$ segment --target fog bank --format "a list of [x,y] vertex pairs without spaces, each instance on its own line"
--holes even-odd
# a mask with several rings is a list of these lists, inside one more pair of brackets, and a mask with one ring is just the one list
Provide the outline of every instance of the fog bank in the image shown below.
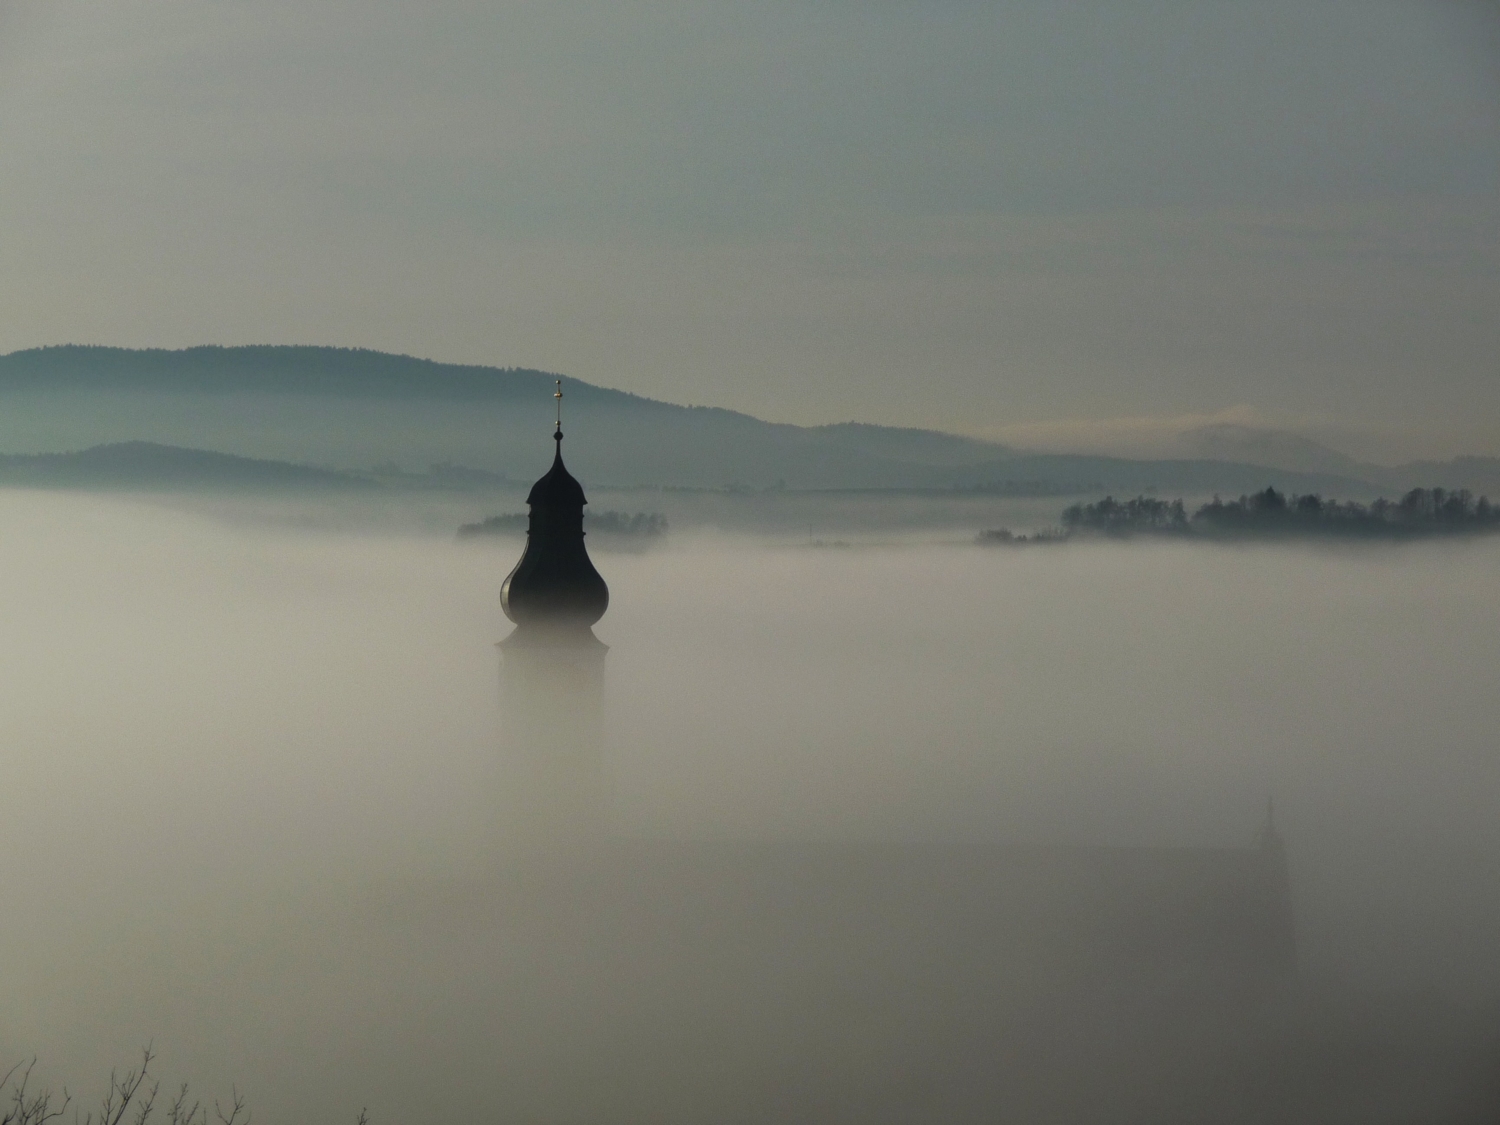
[[[664,1121],[709,1111],[716,1082],[701,1068],[655,1103],[631,1083],[671,1071],[651,1050],[712,1024],[709,980],[752,980],[776,951],[746,936],[740,962],[715,968],[650,946],[530,971],[493,935],[589,929],[594,918],[561,921],[516,878],[495,642],[508,632],[496,595],[512,556],[434,536],[285,531],[82,495],[0,492],[4,783],[0,788],[1,893],[11,906],[0,940],[0,1061],[38,1051],[56,1078],[105,1072],[149,1039],[171,1067],[215,1089],[248,1088],[260,1120],[349,1119],[368,1102],[379,1121],[606,1115],[608,1107],[656,1105]],[[1253,838],[1270,795],[1289,851],[1302,977],[1322,987],[1435,995],[1464,1012],[1500,1001],[1500,756],[1496,756],[1500,544],[1486,542],[1346,550],[1114,543],[1012,553],[920,544],[822,550],[700,535],[661,551],[598,556],[613,597],[597,635],[609,645],[598,836],[617,839],[1243,847]],[[820,1034],[800,1048],[771,1017],[743,1016],[729,1040],[771,1072],[798,1062],[815,1090],[828,1063]],[[639,1021],[640,1066],[576,1035],[558,1012],[588,1012],[595,988],[598,1023]],[[483,1060],[485,1043],[513,1045],[502,1089]]]

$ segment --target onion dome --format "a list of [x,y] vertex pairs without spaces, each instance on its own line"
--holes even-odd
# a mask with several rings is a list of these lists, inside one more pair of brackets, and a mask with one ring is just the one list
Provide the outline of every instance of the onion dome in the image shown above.
[[545,475],[536,481],[527,497],[527,504],[533,508],[533,514],[538,504],[547,509],[578,508],[580,513],[587,501],[581,485],[566,469],[561,456],[561,430],[554,435],[557,444],[553,465]]
[[[583,509],[587,501],[581,485],[566,469],[561,455],[560,400],[559,417],[554,439],[557,447],[551,469],[533,485],[527,500],[530,509],[527,542],[521,558],[504,583],[499,597],[506,616],[522,628],[540,625],[590,627],[602,617],[609,603],[608,587],[589,559],[584,543]],[[561,400],[560,379],[555,397]]]

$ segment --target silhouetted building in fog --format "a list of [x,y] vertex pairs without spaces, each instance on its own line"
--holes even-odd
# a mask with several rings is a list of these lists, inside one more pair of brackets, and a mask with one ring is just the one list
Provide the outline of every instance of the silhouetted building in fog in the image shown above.
[[505,615],[519,627],[506,644],[524,636],[529,639],[544,632],[554,639],[571,634],[580,643],[585,633],[592,639],[591,626],[602,617],[610,601],[607,585],[592,564],[584,544],[583,511],[587,501],[580,483],[566,470],[561,454],[560,379],[555,397],[559,403],[555,434],[555,456],[551,469],[534,484],[528,496],[529,520],[526,545],[521,558],[502,586],[500,597]]
[[[562,464],[560,412],[553,466],[532,488],[526,549],[501,590],[502,606],[517,628],[499,645],[506,747],[495,821],[509,841],[491,871],[484,931],[523,988],[494,1005],[500,1011],[545,995],[548,1019],[516,1021],[513,1051],[554,1052],[569,1075],[630,1073],[632,1090],[706,1099],[690,1119],[722,1117],[726,1106],[750,1120],[1121,1120],[1119,1103],[1160,1087],[1191,1107],[1203,1077],[1237,1066],[1253,1074],[1259,1057],[1239,1058],[1265,1013],[1295,994],[1295,936],[1286,851],[1269,814],[1253,845],[1228,848],[1044,846],[972,842],[644,839],[615,833],[602,742],[605,647],[591,632],[608,605],[608,589],[584,550],[584,491]],[[649,1096],[634,1117],[658,1119]]]
[[528,496],[529,516],[526,544],[522,556],[501,587],[501,607],[517,628],[500,643],[502,707],[509,761],[508,806],[499,813],[517,832],[556,841],[574,833],[596,832],[607,810],[606,781],[600,756],[606,646],[591,631],[608,606],[609,588],[590,560],[584,544],[583,511],[587,501],[580,483],[566,470],[561,454],[561,388],[558,380],[554,460],[550,470],[535,482]]
[[[614,839],[596,861],[612,872],[606,884],[650,902],[670,903],[674,919],[703,915],[689,928],[700,938],[733,917],[760,930],[777,918],[783,940],[800,949],[819,942],[856,950],[873,935],[904,933],[906,956],[918,959],[928,950],[935,965],[963,963],[957,949],[990,950],[976,962],[1089,966],[1108,977],[1189,967],[1237,979],[1268,981],[1295,968],[1295,940],[1286,854],[1268,810],[1266,822],[1252,848],[1133,848],[899,844],[646,842]],[[591,631],[608,606],[609,592],[583,546],[584,491],[562,463],[559,380],[555,462],[529,493],[529,529],[524,554],[501,588],[502,607],[517,627],[501,644],[504,718],[511,761],[511,807],[500,814],[543,842],[602,835],[609,820],[609,798],[601,747],[605,646]],[[607,917],[612,910],[602,898],[591,904]]]
[[[866,1125],[1011,1120],[1085,1123],[1322,1120],[1355,1080],[1346,1059],[1387,1067],[1394,1041],[1363,1037],[1361,1010],[1297,981],[1295,926],[1286,849],[1268,807],[1261,831],[1243,847],[1047,846],[975,841],[644,839],[616,831],[602,741],[605,646],[592,633],[610,597],[583,544],[584,491],[562,464],[560,416],[553,466],[531,489],[527,547],[500,594],[515,630],[500,644],[505,740],[495,813],[502,841],[480,883],[463,882],[441,906],[455,957],[481,948],[490,989],[476,993],[468,1063],[535,1095],[524,1116],[578,1119],[812,1121]],[[1428,1078],[1422,1065],[1408,1066],[1407,1106],[1448,1080],[1454,1105],[1471,1095],[1466,1063]]]

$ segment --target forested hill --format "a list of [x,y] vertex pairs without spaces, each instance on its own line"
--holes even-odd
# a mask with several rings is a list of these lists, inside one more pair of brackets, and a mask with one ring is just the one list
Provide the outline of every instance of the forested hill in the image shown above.
[[1102,490],[1243,493],[1264,488],[1374,495],[1377,486],[1369,480],[1206,459],[1155,461],[1019,453],[1002,445],[933,431],[851,423],[813,427],[772,423],[726,409],[666,403],[536,370],[456,365],[364,350],[315,347],[200,347],[177,351],[58,346],[0,355],[0,453],[54,453],[129,442],[146,442],[343,470],[368,470],[378,465],[425,473],[431,465],[460,466],[523,481],[533,479],[550,462],[553,379],[561,377],[565,394],[565,452],[570,468],[587,483],[763,488],[981,488],[1049,495]]
[[[27,350],[0,356],[0,392],[114,392],[122,391],[182,394],[318,396],[355,399],[438,400],[470,402],[524,401],[552,392],[555,375],[536,370],[448,364],[363,349],[298,346],[195,347],[181,350],[143,349],[66,345]],[[661,405],[628,393],[569,380],[570,392],[620,408],[634,404]]]
[[308,466],[234,456],[209,451],[171,447],[142,441],[99,446],[74,452],[21,455],[0,455],[0,486],[50,488],[177,490],[369,491],[377,487],[374,482],[357,476]]
[[721,408],[670,404],[536,370],[453,365],[363,350],[307,347],[203,347],[174,351],[65,346],[23,351],[0,357],[0,452],[55,452],[137,440],[225,451],[242,456],[361,469],[388,462],[420,472],[432,464],[457,464],[527,480],[550,462],[553,379],[563,381],[568,460],[577,473],[596,482],[762,487],[784,480],[789,487],[894,487],[948,483],[945,470],[1006,457],[1010,451],[999,445],[943,433],[853,424],[809,428],[770,423]]

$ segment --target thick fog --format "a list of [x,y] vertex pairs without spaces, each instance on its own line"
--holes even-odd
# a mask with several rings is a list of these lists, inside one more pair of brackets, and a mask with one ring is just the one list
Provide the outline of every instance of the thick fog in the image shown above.
[[[220,1098],[236,1083],[262,1121],[396,1121],[915,1120],[903,1107],[945,1104],[947,1120],[1010,1111],[1016,1120],[1166,1120],[1219,1106],[1212,1119],[1259,1120],[1238,1077],[1199,1067],[1192,1108],[1166,1109],[1147,1079],[1108,1078],[1108,1050],[1145,1033],[1079,1009],[1072,1049],[1066,996],[1048,1012],[1052,1049],[990,1103],[941,1100],[943,1057],[964,1055],[955,1090],[982,1066],[969,1008],[902,979],[900,932],[852,937],[826,962],[783,950],[772,919],[701,947],[679,932],[640,932],[546,895],[552,872],[625,841],[1250,847],[1271,796],[1289,859],[1302,987],[1351,1005],[1395,996],[1393,1042],[1426,1041],[1412,1081],[1372,1109],[1358,1100],[1378,1077],[1350,1071],[1335,1029],[1300,1071],[1328,1121],[1483,1102],[1468,1064],[1500,1040],[1500,691],[1500,542],[1336,549],[1084,543],[1002,550],[928,541],[830,547],[728,534],[676,534],[659,550],[594,553],[613,600],[595,633],[609,645],[601,738],[564,772],[519,767],[495,643],[509,631],[496,595],[520,542],[456,543],[449,535],[275,527],[119,497],[0,492],[4,774],[0,789],[0,1064],[39,1054],[38,1076],[91,1098],[101,1077],[153,1042],[167,1089],[181,1078]],[[655,896],[669,913],[678,882],[649,858],[610,894]],[[887,1052],[932,1066],[887,1095]],[[1163,1045],[1197,1038],[1201,1012],[1158,1027]],[[1261,1029],[1256,1043],[1307,1044],[1313,1021],[1291,1013],[1299,1038]],[[866,995],[862,965],[888,973],[890,1003]],[[1098,1103],[1047,1099],[1098,1078]],[[835,1000],[804,1013],[793,1000],[828,986]],[[1140,1074],[1174,1074],[1170,1061],[1146,1060]],[[760,904],[778,914],[774,881]]]

